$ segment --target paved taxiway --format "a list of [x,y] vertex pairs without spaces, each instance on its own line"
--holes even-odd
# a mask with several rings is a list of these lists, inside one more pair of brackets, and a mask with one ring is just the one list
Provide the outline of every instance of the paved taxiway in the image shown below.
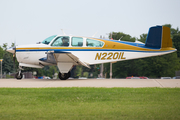
[[12,79],[0,79],[0,87],[19,88],[36,88],[55,87],[105,87],[109,88],[114,87],[130,87],[134,88],[147,87],[154,87],[167,88],[165,87],[173,88],[177,87],[180,88],[180,79],[71,79],[63,81],[58,79],[56,80],[50,79],[52,80],[46,79],[24,79],[20,80]]

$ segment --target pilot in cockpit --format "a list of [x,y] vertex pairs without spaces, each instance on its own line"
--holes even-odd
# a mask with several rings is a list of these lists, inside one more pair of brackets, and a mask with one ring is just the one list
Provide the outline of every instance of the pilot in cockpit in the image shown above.
[[67,37],[63,37],[62,40],[62,45],[60,46],[69,46],[69,44],[68,41],[69,43],[69,38]]

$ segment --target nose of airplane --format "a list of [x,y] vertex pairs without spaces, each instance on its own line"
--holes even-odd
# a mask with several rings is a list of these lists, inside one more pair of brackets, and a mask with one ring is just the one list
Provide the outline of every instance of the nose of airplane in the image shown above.
[[5,50],[11,53],[15,53],[15,47],[10,47],[12,48],[7,48],[9,49]]

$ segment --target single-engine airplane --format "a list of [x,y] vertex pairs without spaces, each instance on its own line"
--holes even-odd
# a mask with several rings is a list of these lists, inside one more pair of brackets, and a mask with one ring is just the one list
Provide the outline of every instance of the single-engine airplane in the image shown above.
[[25,67],[42,68],[46,65],[57,65],[59,72],[58,76],[62,80],[67,80],[70,76],[70,71],[74,65],[82,65],[89,68],[91,67],[88,65],[103,63],[113,62],[126,60],[142,58],[167,54],[176,51],[176,49],[172,48],[172,40],[170,36],[170,28],[163,26],[154,26],[149,29],[148,35],[145,44],[141,43],[128,42],[115,40],[109,40],[97,38],[87,37],[74,36],[70,35],[57,35],[51,36],[46,39],[40,44],[27,45],[17,46],[13,48],[10,48],[6,51],[13,53],[16,57],[19,64],[19,71],[16,75],[16,79],[22,79],[22,75],[21,71],[23,66]]

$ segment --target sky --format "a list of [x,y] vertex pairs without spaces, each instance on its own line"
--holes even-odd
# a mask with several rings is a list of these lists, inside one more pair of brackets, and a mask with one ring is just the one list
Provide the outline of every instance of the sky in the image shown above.
[[39,42],[52,35],[63,35],[61,28],[68,35],[88,36],[92,36],[96,33],[95,37],[99,38],[101,36],[108,37],[108,33],[113,32],[122,32],[130,35],[133,37],[139,38],[142,33],[148,33],[149,27],[158,25],[171,24],[173,28],[180,27],[180,0],[0,0],[0,47],[4,43],[8,43],[9,47],[14,41],[16,45],[31,44],[35,44]]

